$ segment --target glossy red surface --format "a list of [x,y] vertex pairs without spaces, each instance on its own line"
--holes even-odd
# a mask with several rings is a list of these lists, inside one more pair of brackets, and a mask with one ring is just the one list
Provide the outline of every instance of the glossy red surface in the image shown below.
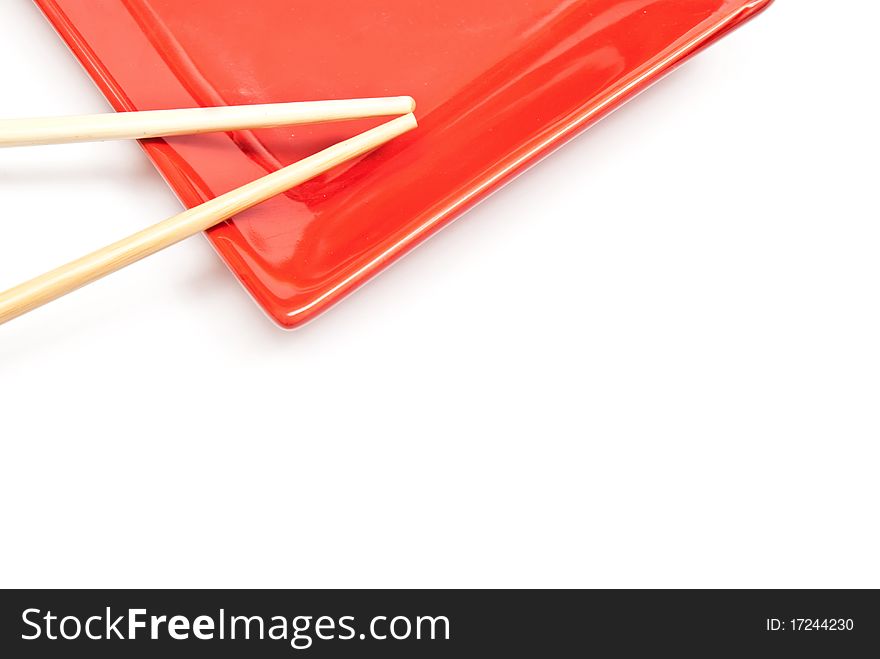
[[[117,110],[129,110],[408,94],[417,98],[420,128],[375,152],[243,214],[208,232],[215,248],[263,308],[282,326],[294,327],[309,320],[519,172],[653,82],[689,56],[767,6],[768,0],[307,0],[35,0]],[[186,206],[193,206],[377,123],[362,122],[149,140],[144,148]]]

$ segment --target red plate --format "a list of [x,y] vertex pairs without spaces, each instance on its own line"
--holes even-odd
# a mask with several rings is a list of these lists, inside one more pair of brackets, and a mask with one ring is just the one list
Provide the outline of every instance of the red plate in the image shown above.
[[[207,233],[218,252],[261,306],[282,326],[292,328],[308,321],[537,160],[640,91],[688,57],[766,7],[769,0],[73,0],[35,0],[117,110],[130,110],[409,94],[417,99],[420,128],[375,152],[240,215]],[[147,153],[186,206],[196,205],[378,123],[364,121],[145,141]]]

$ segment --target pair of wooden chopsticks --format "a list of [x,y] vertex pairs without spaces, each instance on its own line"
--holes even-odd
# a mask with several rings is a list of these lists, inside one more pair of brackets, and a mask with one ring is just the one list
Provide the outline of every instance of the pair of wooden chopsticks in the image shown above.
[[75,117],[0,120],[0,147],[144,138],[336,121],[359,118],[404,115],[399,117],[179,214],[0,294],[0,325],[10,320],[223,221],[242,211],[300,184],[348,160],[364,154],[417,127],[413,112],[415,104],[411,97],[378,98],[133,112]]

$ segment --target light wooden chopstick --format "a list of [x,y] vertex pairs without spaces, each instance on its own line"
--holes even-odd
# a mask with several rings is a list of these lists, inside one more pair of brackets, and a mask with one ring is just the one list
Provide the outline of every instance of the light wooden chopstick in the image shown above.
[[295,163],[163,221],[155,225],[13,288],[0,294],[0,324],[8,321],[132,263],[209,228],[234,215],[304,182],[350,159],[368,152],[396,137],[418,127],[414,114],[407,114],[337,144]]
[[410,96],[371,98],[213,107],[113,113],[78,116],[29,118],[0,120],[0,147],[23,146],[124,139],[141,139],[167,136],[329,122],[361,118],[402,115],[413,112],[416,103]]

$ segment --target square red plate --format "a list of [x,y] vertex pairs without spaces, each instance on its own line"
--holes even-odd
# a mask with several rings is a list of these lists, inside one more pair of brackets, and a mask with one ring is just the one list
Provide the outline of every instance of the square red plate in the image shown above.
[[[664,75],[682,61],[766,7],[771,0],[254,0],[35,0],[117,111],[393,95],[413,95],[421,128],[364,157],[240,215],[207,233],[218,252],[259,304],[283,327],[292,328],[307,322],[511,178]],[[196,205],[380,122],[361,121],[330,125],[260,130],[144,141],[146,152],[186,206]]]

